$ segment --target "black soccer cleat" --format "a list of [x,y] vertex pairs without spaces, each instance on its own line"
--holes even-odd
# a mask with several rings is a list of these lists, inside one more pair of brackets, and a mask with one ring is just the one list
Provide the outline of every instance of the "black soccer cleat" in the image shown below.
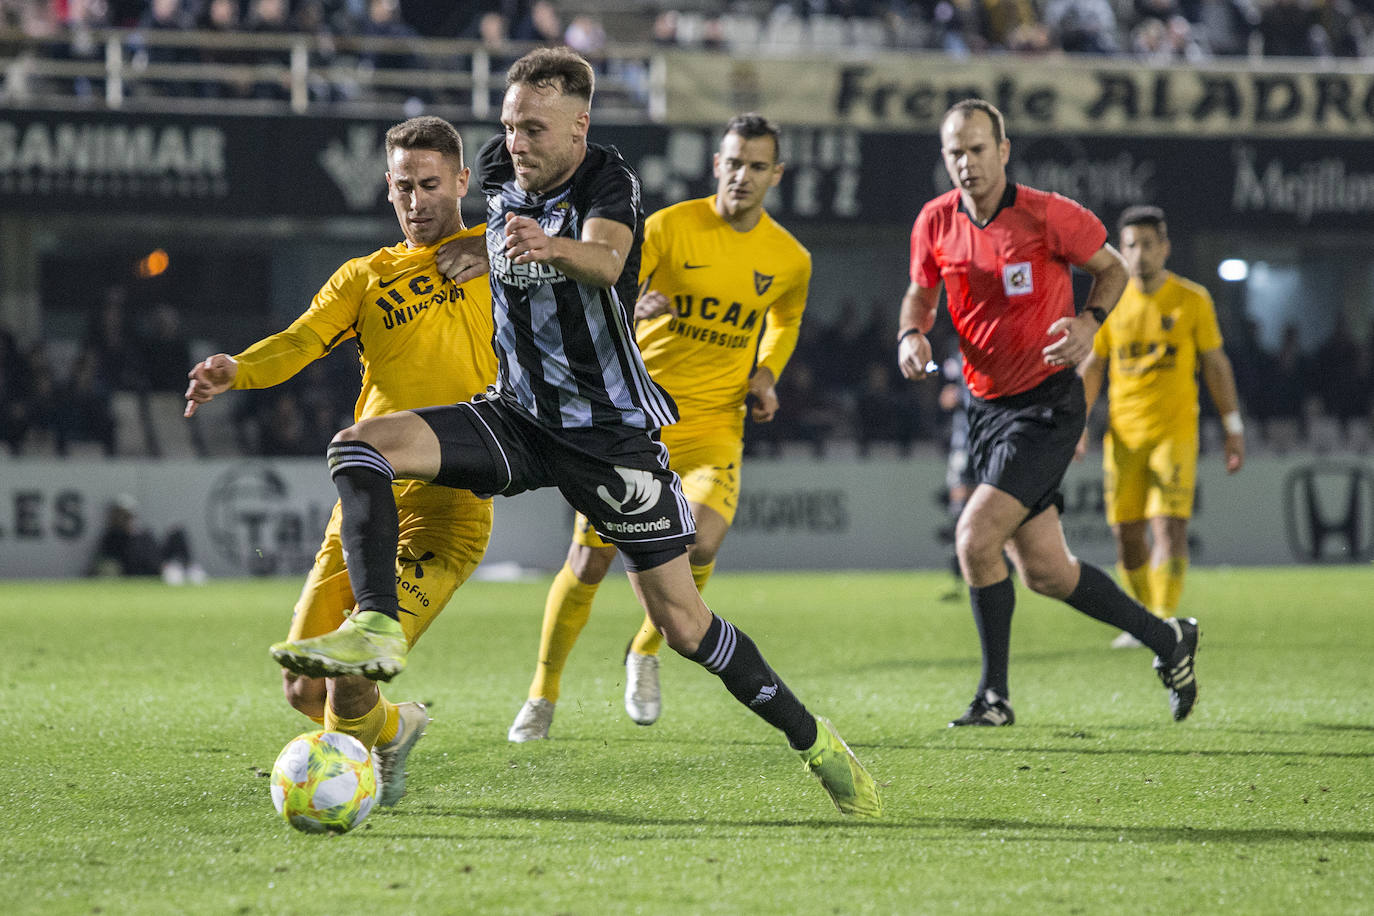
[[1167,663],[1160,655],[1155,658],[1153,666],[1161,681],[1169,691],[1171,712],[1175,721],[1182,721],[1189,715],[1196,701],[1198,689],[1194,668],[1199,642],[1200,630],[1194,618],[1172,618],[1164,621],[1176,631],[1178,638],[1177,644],[1172,656]]
[[963,715],[948,723],[948,727],[977,726],[1008,726],[1013,724],[1015,720],[1012,708],[1008,702],[992,690],[984,690],[976,696]]

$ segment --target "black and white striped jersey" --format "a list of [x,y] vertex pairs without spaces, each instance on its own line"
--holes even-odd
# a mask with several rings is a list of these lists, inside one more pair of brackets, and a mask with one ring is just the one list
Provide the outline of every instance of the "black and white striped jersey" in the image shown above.
[[[636,295],[643,227],[638,177],[615,149],[589,144],[585,159],[567,183],[544,194],[531,194],[519,188],[503,137],[499,135],[483,146],[477,159],[487,203],[487,247],[490,260],[496,351],[501,363],[496,393],[520,406],[542,424],[567,430],[614,425],[650,430],[677,422],[677,408],[668,394],[652,380],[643,363],[633,332],[632,310]],[[535,218],[549,235],[579,238],[586,220],[595,217],[617,221],[633,229],[634,243],[615,287],[604,288],[574,281],[546,263],[514,264],[505,254],[505,213]]]

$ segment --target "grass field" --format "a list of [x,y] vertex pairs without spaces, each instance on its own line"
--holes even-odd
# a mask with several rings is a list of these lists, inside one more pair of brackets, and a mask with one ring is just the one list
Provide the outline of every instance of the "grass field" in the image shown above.
[[1109,651],[1110,630],[1061,606],[1022,593],[1013,635],[1014,728],[950,730],[944,723],[967,703],[977,679],[976,638],[965,602],[940,602],[948,577],[934,574],[718,575],[707,592],[712,605],[754,636],[772,664],[812,708],[832,718],[884,787],[887,814],[876,823],[841,819],[780,737],[734,702],[715,679],[679,657],[664,660],[664,718],[650,729],[632,725],[621,708],[621,651],[638,618],[623,580],[608,581],[566,677],[551,741],[512,746],[504,735],[528,687],[546,583],[468,584],[388,693],[429,703],[436,720],[411,758],[410,795],[343,838],[295,834],[271,810],[266,775],[279,748],[308,725],[285,705],[266,646],[285,631],[296,580],[222,581],[194,590],[137,582],[5,583],[1,589],[0,904],[7,913],[1082,913],[1371,913],[1374,899],[1374,568],[1194,570],[1184,600],[1203,622],[1199,705],[1189,722],[1173,724],[1146,650]]

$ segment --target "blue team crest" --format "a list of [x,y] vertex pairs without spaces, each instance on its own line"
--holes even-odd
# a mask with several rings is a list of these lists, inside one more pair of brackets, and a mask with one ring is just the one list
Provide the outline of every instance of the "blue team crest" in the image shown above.
[[1176,317],[1172,314],[1165,314],[1161,316],[1161,325],[1163,330],[1167,332],[1172,330],[1176,322]]
[[754,284],[757,294],[761,296],[765,294],[770,287],[775,277],[772,275],[765,275],[756,270],[754,272]]

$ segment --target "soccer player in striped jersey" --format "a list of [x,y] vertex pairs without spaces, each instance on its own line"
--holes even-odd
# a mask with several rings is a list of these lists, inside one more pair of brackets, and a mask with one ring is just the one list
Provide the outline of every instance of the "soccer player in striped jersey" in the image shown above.
[[[484,277],[455,285],[436,268],[436,251],[446,243],[483,233],[482,227],[464,228],[458,204],[470,183],[459,134],[451,124],[436,117],[419,117],[392,127],[386,136],[388,194],[405,237],[403,242],[344,263],[321,289],[306,312],[285,330],[264,339],[236,355],[216,354],[197,364],[189,373],[186,417],[226,390],[266,388],[284,382],[344,341],[358,339],[363,380],[354,415],[359,420],[428,405],[449,403],[481,393],[495,379],[490,290]],[[392,522],[399,535],[385,565],[399,586],[400,625],[405,643],[413,646],[480,561],[488,543],[492,521],[492,501],[463,490],[411,480],[395,483]],[[395,804],[404,793],[406,757],[430,721],[422,704],[411,702],[395,704],[383,697],[374,681],[357,672],[328,676],[284,670],[283,687],[290,705],[327,728],[351,734],[378,754],[381,805]],[[321,546],[295,608],[288,638],[302,639],[334,631],[355,607],[341,533],[341,507],[336,503]]]
[[[762,116],[750,113],[730,120],[713,161],[717,193],[664,208],[647,218],[639,272],[641,293],[635,307],[638,343],[651,377],[668,391],[680,410],[680,419],[661,433],[671,468],[680,476],[697,530],[688,560],[698,591],[704,587],[714,568],[716,556],[736,512],[746,400],[754,422],[769,422],[778,408],[775,384],[796,344],[812,271],[809,251],[765,212],[765,197],[782,176],[777,129]],[[546,738],[560,690],[561,676],[575,640],[588,619],[595,594],[617,552],[614,543],[600,537],[584,516],[578,515],[568,556],[548,595],[535,675],[526,701],[508,732],[513,743]],[[626,652],[625,706],[630,717],[639,724],[653,724],[661,708],[657,668],[662,636],[647,618]]]
[[[1233,371],[1225,352],[1211,296],[1203,287],[1164,269],[1171,248],[1164,213],[1157,207],[1139,206],[1126,209],[1119,219],[1120,247],[1132,278],[1112,314],[1094,338],[1092,353],[1080,365],[1089,412],[1101,390],[1104,374],[1108,376],[1109,423],[1104,439],[1103,463],[1106,516],[1116,539],[1119,574],[1140,602],[1161,618],[1175,617],[1189,558],[1187,532],[1193,505],[1198,451],[1198,368],[1226,428],[1223,455],[1228,474],[1238,471],[1244,462],[1244,436]],[[1134,636],[1123,632],[1111,645],[1122,649],[1141,645]],[[1086,431],[1077,453],[1086,451]]]
[[[1186,719],[1197,697],[1194,658],[1199,634],[1195,620],[1160,621],[1129,596],[1103,570],[1079,560],[1068,550],[1060,518],[1062,480],[1082,434],[1086,415],[1082,382],[1073,368],[1091,352],[1093,338],[1125,288],[1129,276],[1122,256],[1107,243],[1105,226],[1090,211],[1068,198],[1009,182],[1005,169],[1011,152],[1000,111],[982,99],[968,99],[951,106],[941,123],[942,158],[954,189],[928,202],[918,214],[911,235],[911,282],[900,306],[898,363],[906,378],[924,379],[932,348],[925,334],[932,328],[942,285],[958,337],[969,391],[969,457],[976,483],[956,524],[956,545],[982,649],[982,673],[972,704],[950,726],[1008,726],[1014,723],[1008,683],[1010,629],[1016,594],[1003,553],[1009,554],[1026,586],[1135,636],[1156,653],[1155,669],[1168,690],[1174,720]],[[1094,278],[1081,313],[1075,314],[1070,270],[1075,264]]]
[[642,231],[637,177],[617,152],[587,141],[594,72],[585,59],[566,48],[543,48],[523,56],[508,71],[501,118],[505,134],[488,143],[478,157],[488,209],[487,246],[500,373],[489,395],[466,403],[368,418],[335,436],[329,458],[343,508],[342,535],[360,611],[331,634],[276,644],[271,653],[283,667],[308,673],[359,673],[386,680],[404,668],[407,646],[401,635],[391,558],[395,550],[391,481],[412,478],[503,496],[552,485],[620,551],[639,599],[670,647],[718,676],[732,695],[783,734],[843,813],[874,817],[882,810],[876,784],[829,723],[811,714],[767,664],[750,637],[706,607],[693,582],[687,552],[696,532],[686,496],[656,433],[678,417],[670,395],[650,377],[635,341],[628,307],[636,291]]

